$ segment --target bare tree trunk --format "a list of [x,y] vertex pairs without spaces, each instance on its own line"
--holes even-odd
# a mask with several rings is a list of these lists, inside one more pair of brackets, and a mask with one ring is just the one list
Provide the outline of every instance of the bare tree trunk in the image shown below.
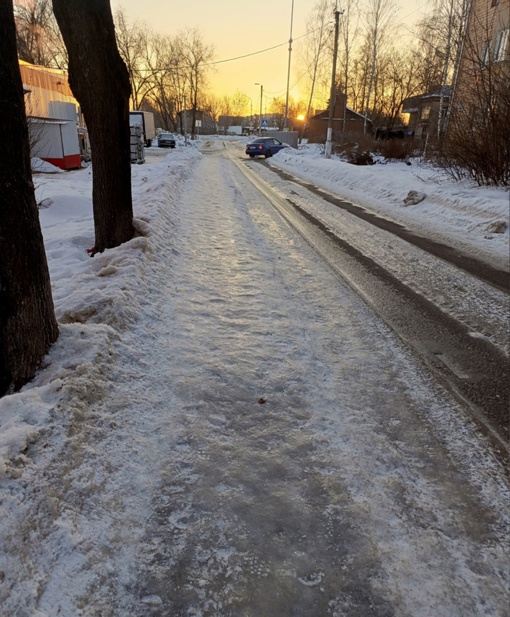
[[[377,66],[379,58],[389,32],[392,26],[391,19],[395,12],[396,6],[394,0],[369,0],[367,7],[367,13],[365,17],[366,23],[366,38],[370,52],[370,63],[368,87],[364,107],[364,132],[367,132],[367,119],[370,112],[370,102],[376,78]],[[374,103],[372,107],[375,108],[376,94],[374,94]]]
[[342,122],[342,129],[345,133],[346,128],[347,106],[349,99],[349,77],[351,69],[351,51],[354,39],[357,35],[357,24],[352,24],[353,13],[359,8],[356,0],[348,2],[342,13],[342,18],[340,24],[341,29],[342,51],[343,72],[342,81],[340,88],[346,96],[346,103],[344,106],[344,110]]
[[30,380],[42,359],[58,336],[58,326],[55,318],[48,270],[31,173],[28,131],[16,47],[16,36],[12,0],[0,0],[0,128],[2,146],[0,153],[0,396],[12,389],[18,389]]
[[301,61],[305,66],[305,74],[309,82],[309,92],[306,113],[306,119],[310,117],[314,100],[316,97],[317,85],[320,75],[324,73],[324,68],[321,68],[331,35],[329,27],[333,10],[330,0],[316,0],[312,8],[306,25],[307,29],[307,38],[301,49]]
[[94,252],[99,252],[119,245],[133,237],[131,179],[129,112],[130,84],[128,73],[117,48],[114,25],[109,0],[53,0],[53,8],[69,54],[69,83],[82,108],[89,132],[92,153],[93,171],[93,204],[95,231],[95,243]]
[[306,114],[306,118],[309,118],[311,114],[311,110],[314,97],[320,56],[323,50],[323,26],[321,26],[319,34],[319,39],[317,43],[317,47],[318,51],[314,57],[313,68],[312,72],[311,79],[310,93],[308,101]]

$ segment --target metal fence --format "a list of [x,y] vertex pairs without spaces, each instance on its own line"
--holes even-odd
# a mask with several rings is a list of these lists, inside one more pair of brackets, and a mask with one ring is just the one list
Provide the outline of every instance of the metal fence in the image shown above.
[[263,130],[262,136],[267,136],[273,137],[280,140],[280,141],[288,144],[292,147],[297,149],[298,147],[299,131],[272,131],[264,132]]

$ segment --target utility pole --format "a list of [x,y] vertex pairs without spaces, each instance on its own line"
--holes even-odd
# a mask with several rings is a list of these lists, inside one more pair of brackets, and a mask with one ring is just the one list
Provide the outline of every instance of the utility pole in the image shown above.
[[262,117],[263,97],[263,85],[259,83],[255,83],[254,85],[259,85],[260,87],[260,105],[259,126],[259,136],[263,135],[262,134]]
[[335,34],[333,58],[331,88],[328,123],[327,138],[325,148],[325,158],[330,159],[332,152],[333,118],[336,96],[336,69],[338,49],[339,25],[339,18],[341,13],[338,9],[338,5],[336,5],[335,12]]
[[185,146],[189,145],[188,144],[187,139],[187,121],[186,102],[186,95],[183,95],[184,99],[184,108],[183,112],[184,116],[184,130],[185,142]]
[[291,16],[290,29],[289,48],[288,69],[287,81],[286,98],[286,102],[284,124],[284,131],[288,131],[288,124],[289,102],[290,76],[291,66],[292,39],[293,20],[294,4],[294,0],[292,0]]

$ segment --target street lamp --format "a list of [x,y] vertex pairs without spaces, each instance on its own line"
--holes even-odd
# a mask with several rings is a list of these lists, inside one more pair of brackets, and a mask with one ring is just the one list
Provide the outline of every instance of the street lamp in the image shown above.
[[257,82],[253,85],[259,85],[260,87],[260,105],[259,126],[259,136],[263,135],[262,134],[262,115],[263,95],[263,85]]

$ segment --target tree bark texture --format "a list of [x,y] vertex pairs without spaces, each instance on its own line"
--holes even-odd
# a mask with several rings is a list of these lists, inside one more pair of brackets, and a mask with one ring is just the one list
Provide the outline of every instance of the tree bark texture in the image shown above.
[[130,139],[129,116],[130,83],[128,72],[117,48],[114,24],[109,0],[53,0],[54,12],[69,55],[69,80],[70,86],[81,107],[87,126],[91,145],[93,173],[93,205],[95,232],[95,243],[94,252],[101,252],[105,249],[116,247],[134,236],[131,185]]
[[10,391],[18,389],[32,378],[42,359],[58,336],[58,328],[54,312],[49,275],[31,172],[29,141],[22,83],[17,59],[15,26],[12,0],[0,0],[0,133],[1,137],[0,160],[0,396]]

